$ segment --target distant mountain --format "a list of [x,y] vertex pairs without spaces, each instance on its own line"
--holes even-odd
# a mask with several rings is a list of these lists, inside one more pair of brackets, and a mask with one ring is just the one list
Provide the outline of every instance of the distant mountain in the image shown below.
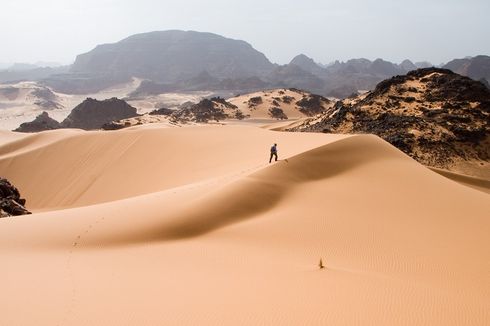
[[273,69],[273,64],[261,53],[244,41],[230,39],[215,34],[190,31],[170,30],[133,35],[117,43],[100,45],[88,53],[78,55],[70,71],[76,73],[95,73],[124,74],[128,77],[137,77],[150,79],[158,82],[173,83],[192,78],[205,70],[214,77],[221,78],[238,78],[256,76],[260,76]]
[[297,88],[310,91],[316,93],[323,93],[325,85],[324,81],[318,76],[310,72],[304,70],[300,67],[294,64],[289,64],[282,66],[276,67],[266,78],[274,87]]
[[[226,38],[215,34],[190,31],[171,30],[146,33],[134,35],[116,43],[99,45],[91,51],[77,57],[68,74],[52,76],[45,80],[46,84],[61,92],[81,94],[95,92],[117,84],[129,81],[133,77],[142,78],[158,84],[164,84],[166,88],[177,89],[205,89],[225,79],[230,80],[244,79],[254,77],[260,78],[268,74],[275,66],[261,53],[256,50],[249,44],[243,41]],[[203,83],[194,83],[204,71],[217,81]]]
[[325,73],[325,69],[314,61],[313,59],[303,54],[301,54],[295,57],[294,57],[290,64],[293,64],[310,73],[318,75],[322,75]]
[[27,69],[28,66],[24,66],[26,69],[16,70],[12,70],[8,69],[4,70],[0,70],[0,83],[10,82],[29,81],[39,81],[50,77],[54,75],[67,73],[69,70],[69,66],[51,67],[36,67],[31,69]]
[[415,66],[419,69],[425,68],[429,68],[435,66],[431,63],[426,61],[421,61],[423,62],[415,62]]
[[344,62],[337,61],[325,68],[326,72],[322,76],[325,83],[325,88],[322,94],[329,96],[340,98],[344,98],[356,93],[360,90],[369,90],[374,88],[380,81],[398,74],[402,74],[408,71],[396,64],[380,59],[373,61],[363,58],[353,59]]
[[325,112],[321,118],[316,117],[305,121],[302,125],[291,129],[291,131],[313,131],[331,133],[370,133],[378,135],[415,159],[429,166],[453,169],[465,162],[470,166],[482,166],[490,162],[490,127],[488,123],[490,106],[490,90],[481,83],[448,70],[436,68],[414,70],[406,75],[397,76],[380,82],[373,91],[356,98],[337,102],[333,108]]
[[15,71],[23,71],[32,70],[40,68],[52,68],[61,67],[62,65],[58,63],[54,62],[50,62],[38,61],[38,62],[31,64],[33,63],[16,63],[7,65],[3,67],[0,67],[0,69],[4,69],[12,72]]
[[14,71],[23,71],[35,69],[37,68],[41,68],[41,67],[35,64],[25,63],[14,63],[5,70]]
[[471,78],[476,80],[485,79],[490,83],[490,56],[482,55],[470,58],[456,59],[451,61],[444,66],[445,69],[449,69],[457,73]]
[[407,72],[418,69],[417,68],[417,66],[411,61],[407,59],[406,58],[399,66],[400,68]]

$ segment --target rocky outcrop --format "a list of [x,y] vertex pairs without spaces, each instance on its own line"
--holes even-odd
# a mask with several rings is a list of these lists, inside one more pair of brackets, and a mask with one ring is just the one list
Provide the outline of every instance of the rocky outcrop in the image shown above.
[[187,108],[180,109],[175,112],[171,115],[171,118],[176,121],[185,123],[186,122],[191,122],[206,123],[210,121],[214,121],[218,122],[225,119],[230,118],[229,114],[225,113],[225,108],[232,108],[235,107],[225,101],[228,104],[220,105],[225,100],[218,98],[214,98],[210,99],[204,99],[198,103]]
[[32,214],[25,208],[26,200],[21,198],[20,194],[17,188],[12,185],[8,180],[0,177],[0,218],[4,217],[21,215]]
[[176,111],[171,109],[165,108],[161,108],[159,109],[154,110],[150,112],[149,111],[149,115],[170,115]]
[[379,83],[375,89],[364,96],[351,100],[339,101],[319,119],[308,120],[300,126],[290,131],[312,131],[332,133],[369,133],[376,134],[424,164],[435,167],[448,168],[458,161],[490,162],[490,90],[479,82],[444,69],[427,68],[414,71],[402,76],[397,76]]
[[136,109],[128,104],[123,100],[115,98],[100,101],[90,98],[88,98],[72,110],[70,114],[61,124],[61,128],[78,128],[88,130],[100,129],[105,124],[114,121],[134,117],[138,115]]
[[308,116],[312,116],[316,115],[325,111],[325,107],[329,105],[331,101],[324,97],[318,95],[312,94],[305,94],[302,99],[296,102],[296,106],[298,107],[299,111]]
[[287,116],[281,108],[275,107],[273,107],[269,109],[269,113],[272,118],[280,120],[287,120],[288,118]]
[[60,123],[57,121],[51,118],[47,112],[44,111],[39,115],[31,122],[23,123],[16,129],[13,131],[22,132],[38,132],[47,130],[51,130],[60,128]]

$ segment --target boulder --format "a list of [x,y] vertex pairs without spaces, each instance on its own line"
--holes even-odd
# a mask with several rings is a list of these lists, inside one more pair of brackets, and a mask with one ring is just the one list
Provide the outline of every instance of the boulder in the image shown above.
[[17,188],[11,184],[8,180],[0,177],[0,217],[4,217],[21,215],[32,214],[24,207],[26,200],[21,197],[19,192]]

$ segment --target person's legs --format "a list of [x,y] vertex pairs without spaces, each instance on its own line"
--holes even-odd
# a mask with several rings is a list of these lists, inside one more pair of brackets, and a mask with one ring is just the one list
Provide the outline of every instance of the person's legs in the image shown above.
[[269,161],[269,163],[271,163],[274,153],[271,153]]
[[278,156],[277,153],[274,153],[275,159],[276,162],[278,160]]

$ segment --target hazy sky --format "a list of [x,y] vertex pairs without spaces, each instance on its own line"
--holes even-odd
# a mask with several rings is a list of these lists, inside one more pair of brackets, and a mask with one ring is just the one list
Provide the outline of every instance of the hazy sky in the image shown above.
[[169,1],[147,0],[128,1],[108,0],[0,0],[0,62],[22,62],[53,61],[71,64],[77,54],[87,52],[100,43],[113,43],[133,34],[157,30],[179,29],[212,32],[231,38],[245,40],[275,63],[288,63],[296,54],[303,53],[322,63],[327,63],[336,59],[344,60],[361,57],[372,59],[380,57],[397,62],[407,58],[415,61],[428,60],[436,64],[455,58],[490,53],[490,0],[279,0],[177,0]]

